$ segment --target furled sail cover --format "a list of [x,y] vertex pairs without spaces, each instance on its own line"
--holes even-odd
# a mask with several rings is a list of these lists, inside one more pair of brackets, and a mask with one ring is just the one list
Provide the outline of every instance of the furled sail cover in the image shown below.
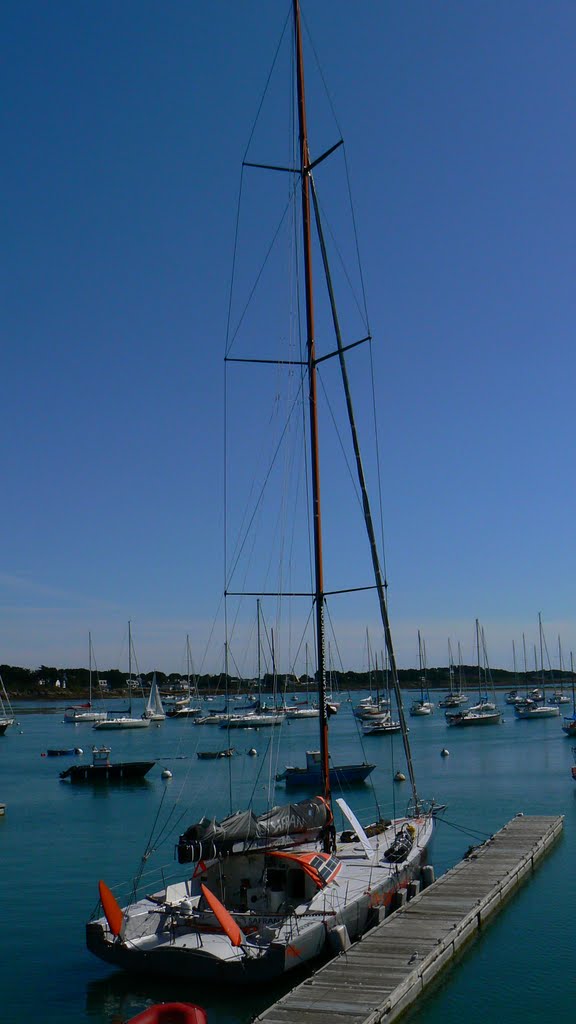
[[275,807],[265,814],[257,816],[250,810],[237,812],[220,822],[205,818],[188,828],[180,837],[177,847],[178,863],[187,863],[203,859],[210,859],[231,852],[235,844],[264,845],[267,840],[305,834],[311,838],[319,834],[332,819],[329,809],[322,796],[295,803]]

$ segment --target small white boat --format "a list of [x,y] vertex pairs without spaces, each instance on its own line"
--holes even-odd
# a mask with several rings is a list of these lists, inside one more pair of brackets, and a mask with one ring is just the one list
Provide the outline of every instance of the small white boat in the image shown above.
[[558,705],[566,704],[572,702],[569,696],[561,691],[556,691],[551,694],[550,703]]
[[390,713],[386,713],[376,718],[369,720],[365,720],[361,723],[364,735],[394,734],[401,731],[401,722],[393,720]]
[[301,708],[291,708],[286,710],[285,715],[287,719],[304,719],[319,718],[319,709],[314,707],[303,707]]
[[146,709],[143,713],[142,717],[151,721],[164,721],[166,717],[159,691],[156,679],[156,674],[154,673],[149,697]]
[[256,728],[278,726],[286,719],[286,713],[270,712],[259,713],[255,712],[245,715],[231,716],[225,721],[221,723],[221,728]]
[[539,704],[530,700],[526,700],[523,704],[515,706],[514,713],[518,719],[526,719],[547,718],[558,717],[560,713],[560,708],[556,705]]
[[427,716],[433,713],[434,705],[429,702],[419,700],[412,703],[409,713],[412,717],[421,716]]
[[93,729],[103,731],[134,729],[150,727],[151,720],[146,718],[134,718],[130,714],[125,716],[119,716],[112,718],[108,717],[103,721],[95,722],[92,727]]

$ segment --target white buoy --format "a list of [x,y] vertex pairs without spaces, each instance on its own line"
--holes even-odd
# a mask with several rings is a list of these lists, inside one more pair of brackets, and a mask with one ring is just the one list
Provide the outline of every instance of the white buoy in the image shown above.
[[443,748],[441,751],[441,755],[442,757],[446,757],[449,756],[449,752],[447,748]]
[[83,749],[78,747],[79,748],[75,748],[75,754],[79,756],[83,755]]
[[254,748],[250,748],[247,753],[248,753],[249,756],[256,756],[257,754],[257,750]]
[[394,780],[398,782],[404,781],[407,779],[406,778],[405,774],[400,771],[397,771],[394,776]]
[[168,769],[164,769],[161,773],[161,777],[164,779],[168,779],[172,778],[172,772]]

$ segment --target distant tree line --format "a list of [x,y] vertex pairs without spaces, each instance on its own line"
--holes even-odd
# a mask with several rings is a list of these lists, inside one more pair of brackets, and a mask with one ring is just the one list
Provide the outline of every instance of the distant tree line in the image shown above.
[[[85,668],[60,668],[42,665],[36,669],[28,669],[16,666],[0,665],[0,671],[4,684],[10,695],[59,696],[63,691],[71,696],[87,694],[89,689],[89,671]],[[384,690],[386,686],[385,672],[332,671],[329,675],[328,688],[334,691],[377,689]],[[255,689],[258,685],[256,680],[243,680],[229,675],[227,682],[224,676],[207,674],[191,680],[191,686],[200,693]],[[504,669],[489,669],[489,677],[496,686],[509,688],[536,685],[542,682],[542,672],[515,673]],[[275,681],[272,674],[268,673],[261,678],[260,685],[263,692],[270,693],[273,689],[297,691],[316,686],[314,677],[297,677],[291,674],[278,675]],[[113,695],[127,692],[129,675],[114,668],[92,675],[93,696],[98,696],[98,679],[106,680],[106,691]],[[450,672],[448,667],[439,667],[426,670],[426,684],[431,690],[450,689]],[[179,673],[165,673],[157,669],[155,674],[159,686],[165,693],[178,686],[182,687],[184,681]],[[478,666],[460,666],[453,686],[461,679],[464,687],[473,690],[478,680]],[[403,688],[412,689],[420,686],[422,674],[418,668],[398,670],[400,684]],[[543,675],[546,682],[567,682],[572,678],[569,671],[546,670]],[[155,673],[148,672],[132,679],[148,689]]]

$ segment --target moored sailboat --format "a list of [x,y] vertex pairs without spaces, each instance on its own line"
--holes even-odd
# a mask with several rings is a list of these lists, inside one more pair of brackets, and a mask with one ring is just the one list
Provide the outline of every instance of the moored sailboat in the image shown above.
[[544,648],[544,637],[541,617],[541,613],[538,614],[539,628],[540,652],[540,661],[542,685],[542,697],[540,701],[528,697],[521,702],[516,703],[514,707],[515,716],[521,720],[532,720],[546,718],[558,717],[560,713],[560,709],[557,703],[546,703],[546,691],[543,654]]
[[487,685],[488,668],[486,647],[483,630],[481,631],[478,619],[475,620],[478,672],[479,699],[476,704],[467,709],[453,712],[447,711],[446,716],[447,724],[452,727],[462,728],[500,724],[502,716],[494,701],[489,699]]
[[6,689],[1,674],[0,677],[0,735],[4,735],[8,728],[14,724],[14,715]]
[[88,722],[94,723],[95,722],[105,721],[107,717],[107,712],[95,710],[92,701],[92,680],[93,650],[91,638],[91,634],[89,631],[89,699],[86,704],[69,706],[65,709],[64,716],[64,721],[71,724],[78,724]]
[[115,731],[131,729],[137,729],[149,727],[151,719],[143,716],[138,717],[134,717],[132,713],[132,696],[133,690],[132,667],[132,654],[133,650],[132,645],[131,623],[129,620],[128,627],[128,647],[129,665],[128,688],[128,697],[129,705],[126,713],[123,712],[114,716],[109,712],[105,719],[97,721],[93,725],[93,730],[104,731]]
[[413,701],[410,710],[410,716],[427,716],[433,713],[434,708],[434,704],[430,701],[426,673],[426,658],[420,631],[418,631],[419,668],[421,689],[420,698]]
[[202,708],[198,703],[194,703],[192,699],[191,682],[191,656],[189,636],[187,634],[186,641],[187,684],[187,697],[181,702],[170,708],[166,713],[167,717],[172,718],[196,718],[202,714]]
[[563,717],[562,729],[569,737],[576,737],[576,691],[574,670],[573,657],[573,653],[570,651],[571,674],[572,696],[572,715]]
[[[322,774],[321,755],[320,751],[306,751],[306,767],[299,767],[290,765],[285,767],[284,771],[276,775],[276,782],[284,781],[287,787],[301,787],[316,788],[322,784]],[[349,765],[336,765],[330,764],[330,780],[332,788],[338,786],[343,787],[357,783],[364,782],[377,765],[373,763],[363,762]]]
[[[179,864],[191,865],[191,876],[154,894],[143,896],[122,909],[104,884],[99,887],[104,915],[87,925],[87,947],[103,960],[130,970],[241,984],[260,984],[314,960],[318,956],[343,949],[373,924],[375,907],[381,907],[418,872],[433,832],[433,812],[418,796],[400,691],[383,579],[350,396],[343,344],[334,303],[312,170],[331,150],[314,162],[310,156],[307,131],[299,0],[293,0],[299,133],[298,167],[288,169],[300,185],[303,227],[306,322],[306,358],[300,365],[307,371],[310,455],[311,500],[314,547],[312,603],[315,624],[316,672],[320,740],[319,753],[321,794],[296,804],[272,808],[259,816],[253,810],[240,811],[220,821],[205,817],[185,830],[177,845]],[[325,655],[325,591],[322,542],[317,397],[317,362],[314,321],[311,220],[315,219],[336,337],[341,374],[375,582],[412,793],[410,812],[393,820],[378,818],[364,828],[343,799],[336,801],[348,824],[337,834],[332,798]]]
[[156,673],[154,672],[149,696],[146,708],[141,717],[157,722],[165,720],[166,716],[163,706],[156,678]]

